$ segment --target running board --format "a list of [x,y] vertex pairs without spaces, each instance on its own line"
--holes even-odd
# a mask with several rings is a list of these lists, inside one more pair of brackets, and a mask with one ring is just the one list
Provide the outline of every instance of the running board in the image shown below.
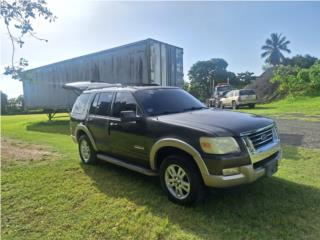
[[134,165],[135,164],[130,164],[120,160],[116,158],[101,154],[97,154],[97,158],[99,159],[107,162],[113,164],[129,169],[143,174],[145,175],[152,176],[157,176],[158,174],[158,173],[149,169]]

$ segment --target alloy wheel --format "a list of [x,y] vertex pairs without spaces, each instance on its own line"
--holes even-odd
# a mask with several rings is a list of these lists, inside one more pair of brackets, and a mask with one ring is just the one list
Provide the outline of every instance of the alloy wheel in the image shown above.
[[88,162],[90,160],[91,152],[89,144],[85,139],[83,139],[80,144],[80,149],[81,155],[84,161],[84,162]]
[[166,169],[165,174],[165,183],[167,188],[172,195],[176,198],[181,200],[187,198],[190,193],[190,181],[188,176],[186,172],[183,168],[178,165],[174,164],[170,164]]

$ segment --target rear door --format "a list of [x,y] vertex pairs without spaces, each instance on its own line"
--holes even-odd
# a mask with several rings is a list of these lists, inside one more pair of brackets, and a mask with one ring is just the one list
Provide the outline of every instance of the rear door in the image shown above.
[[231,91],[227,93],[226,96],[224,103],[225,106],[231,106],[232,99],[234,92],[235,91]]
[[114,93],[110,91],[106,92],[97,93],[93,102],[92,102],[86,124],[92,134],[95,141],[97,147],[99,151],[107,153],[110,152],[110,143],[109,126],[110,118],[111,106],[113,99]]
[[116,95],[113,106],[112,111],[112,120],[110,120],[110,128],[111,150],[112,154],[122,159],[122,160],[131,161],[141,165],[146,165],[148,157],[146,152],[147,140],[146,127],[146,123],[143,119],[138,121],[128,122],[121,122],[120,115],[122,111],[135,111],[138,116],[142,116],[141,110],[131,92],[127,91],[119,91]]

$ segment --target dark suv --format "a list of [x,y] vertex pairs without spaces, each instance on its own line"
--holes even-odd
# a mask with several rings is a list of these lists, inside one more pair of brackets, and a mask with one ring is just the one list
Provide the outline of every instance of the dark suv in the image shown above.
[[270,176],[277,171],[278,162],[281,157],[281,149],[276,127],[273,120],[259,116],[223,110],[206,108],[201,102],[185,91],[179,88],[173,87],[147,86],[149,87],[110,87],[98,89],[86,90],[79,96],[74,105],[71,114],[71,131],[73,139],[78,143],[81,160],[86,164],[94,163],[99,159],[151,176],[160,175],[161,184],[169,199],[177,203],[187,205],[202,199],[205,195],[207,187],[223,188],[252,182],[265,175]]

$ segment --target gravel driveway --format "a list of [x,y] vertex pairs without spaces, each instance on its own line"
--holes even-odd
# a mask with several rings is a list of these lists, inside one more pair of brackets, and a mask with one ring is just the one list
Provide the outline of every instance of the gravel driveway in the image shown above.
[[295,146],[300,146],[310,148],[315,148],[320,149],[320,122],[310,122],[301,120],[287,119],[274,119],[277,123],[280,134],[280,138],[282,143]]

